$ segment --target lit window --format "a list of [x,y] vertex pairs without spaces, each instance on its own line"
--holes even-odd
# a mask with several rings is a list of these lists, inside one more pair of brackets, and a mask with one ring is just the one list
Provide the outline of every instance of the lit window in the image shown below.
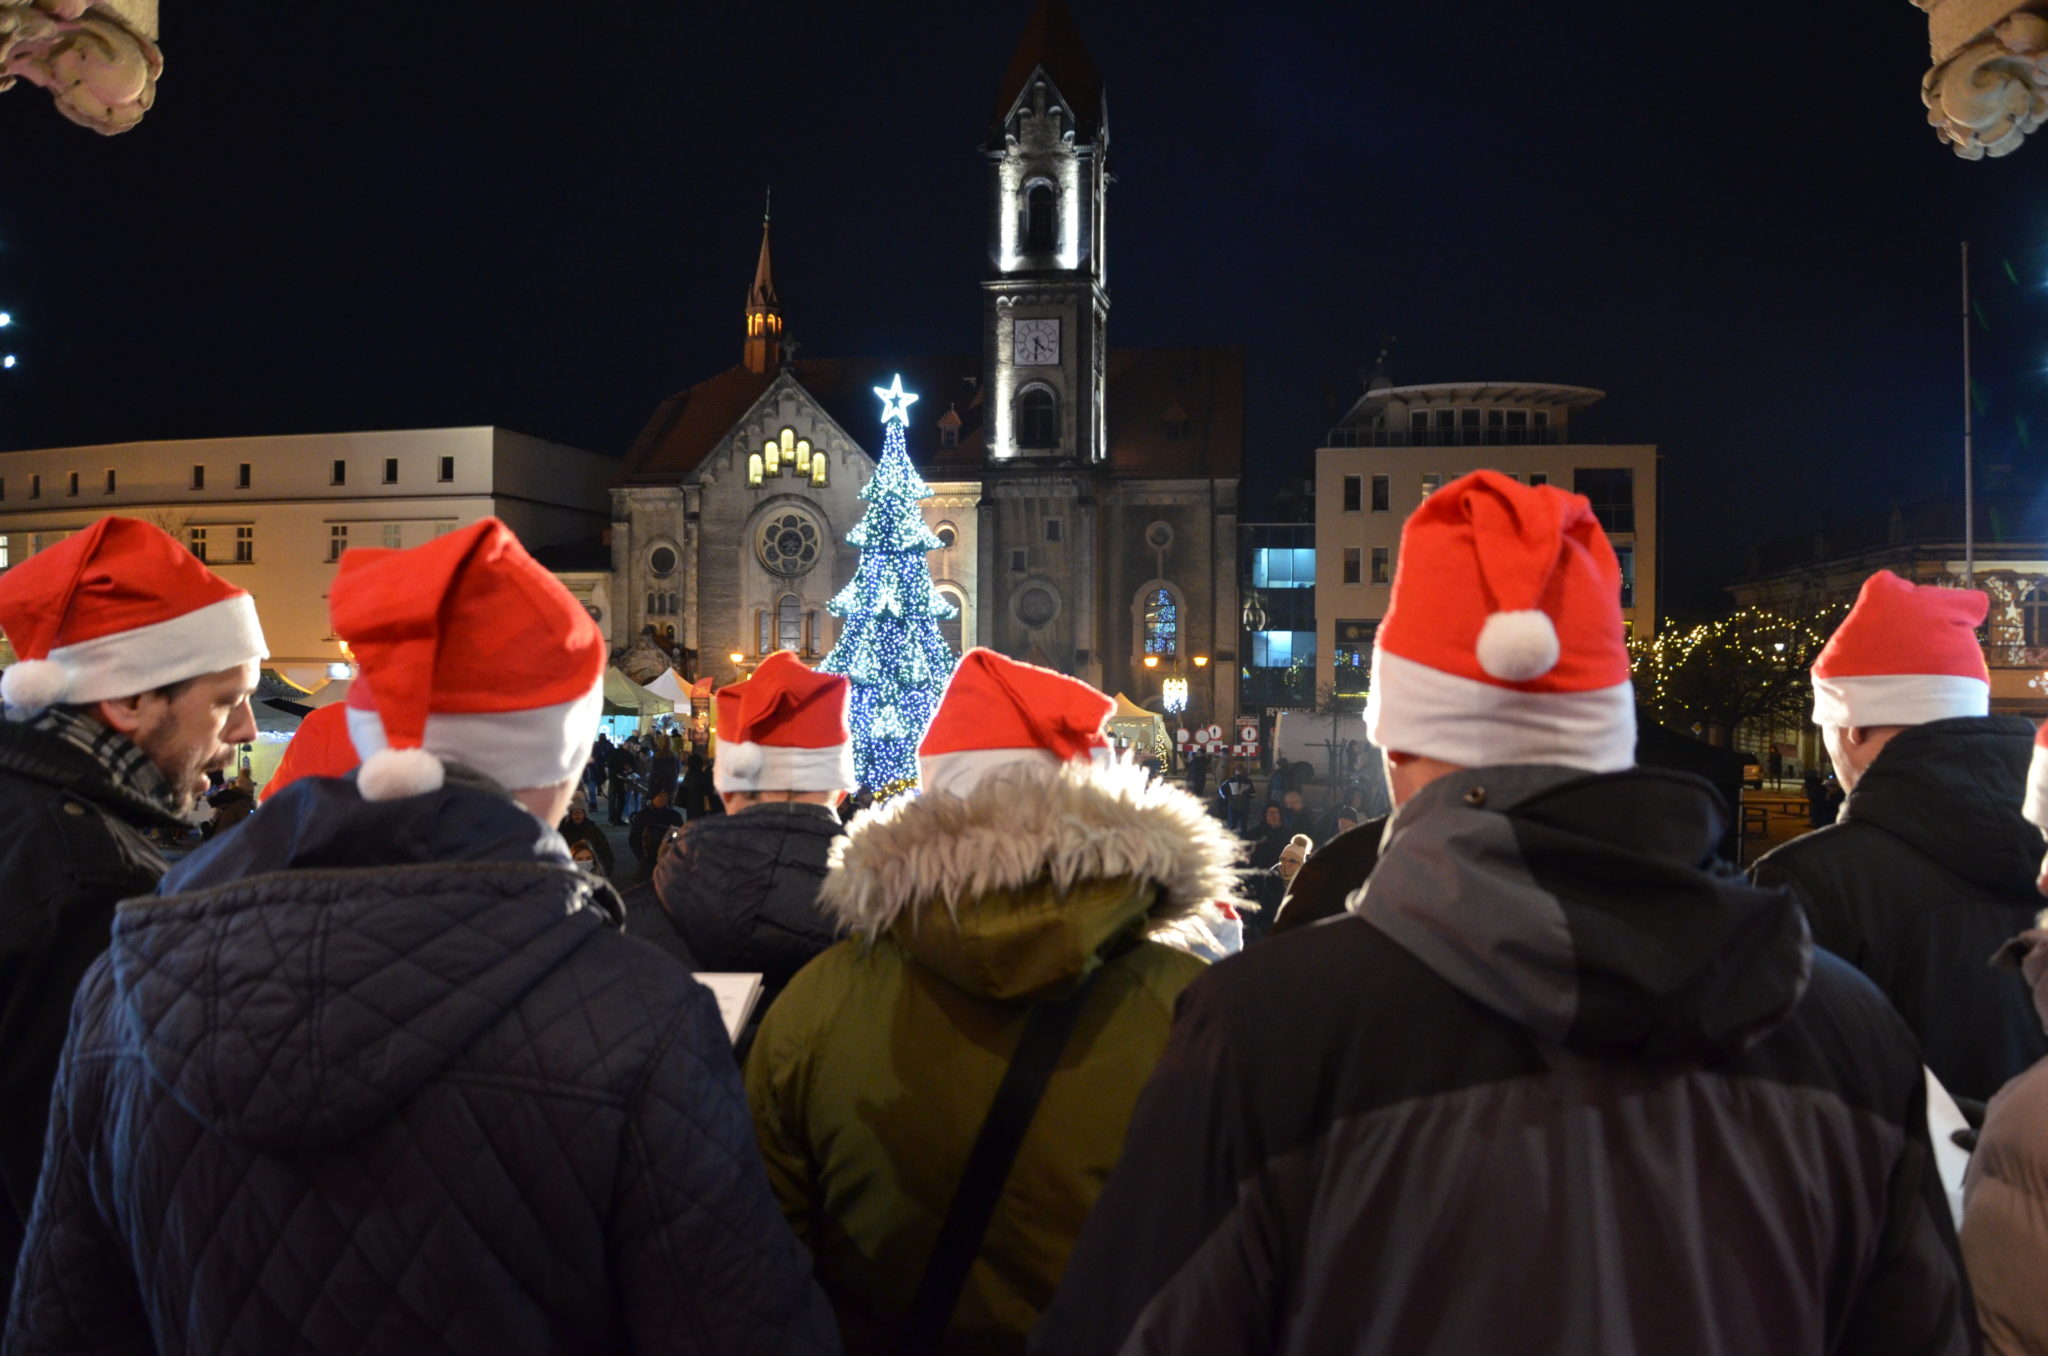
[[1390,551],[1388,547],[1373,547],[1371,555],[1371,583],[1376,584],[1388,584],[1391,578]]
[[1361,582],[1362,557],[1362,548],[1348,547],[1343,550],[1342,579],[1343,584],[1357,584]]
[[802,622],[800,601],[793,595],[783,595],[777,604],[777,647],[784,650],[796,651],[802,649]]
[[1423,473],[1421,477],[1421,494],[1425,498],[1440,488],[1444,477],[1439,473]]
[[253,563],[253,525],[236,526],[235,533],[235,551],[234,558],[236,563]]
[[1630,544],[1614,544],[1620,579],[1620,607],[1633,609],[1634,605],[1635,576],[1634,546]]
[[349,526],[343,524],[332,524],[330,528],[329,550],[327,558],[330,563],[339,561],[348,547]]
[[203,562],[207,561],[207,529],[203,527],[188,528],[188,546],[191,552],[199,561]]
[[763,454],[759,452],[749,453],[748,463],[747,482],[750,486],[759,486],[762,482],[764,471],[764,463]]
[[766,609],[760,609],[756,611],[757,631],[757,640],[756,653],[765,656],[774,650],[774,614]]
[[1313,587],[1315,580],[1315,550],[1308,547],[1257,549],[1253,559],[1253,586],[1259,589],[1305,589]]
[[824,487],[827,483],[827,458],[821,450],[811,458],[811,482],[814,487]]
[[1171,656],[1177,653],[1178,643],[1177,609],[1170,591],[1163,586],[1154,590],[1146,599],[1143,617],[1144,640],[1143,653],[1151,655]]
[[10,562],[10,540],[6,534],[0,534],[0,569],[7,568]]

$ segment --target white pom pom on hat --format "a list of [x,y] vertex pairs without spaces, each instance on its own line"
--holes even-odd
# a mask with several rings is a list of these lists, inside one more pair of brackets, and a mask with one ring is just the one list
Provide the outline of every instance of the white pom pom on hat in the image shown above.
[[399,749],[385,748],[364,761],[357,775],[358,791],[366,801],[393,800],[430,793],[441,788],[445,780],[445,768],[440,759],[423,748],[414,747]]
[[1560,658],[1560,641],[1554,624],[1547,614],[1536,609],[1493,612],[1485,619],[1476,646],[1476,658],[1481,668],[1492,677],[1509,682],[1526,682],[1540,677],[1554,669]]
[[750,782],[760,774],[765,761],[765,752],[761,745],[754,743],[735,743],[727,745],[720,750],[717,758],[718,770],[727,776]]
[[29,659],[16,662],[0,676],[0,699],[11,712],[32,716],[64,701],[70,686],[70,674],[62,664],[46,660]]

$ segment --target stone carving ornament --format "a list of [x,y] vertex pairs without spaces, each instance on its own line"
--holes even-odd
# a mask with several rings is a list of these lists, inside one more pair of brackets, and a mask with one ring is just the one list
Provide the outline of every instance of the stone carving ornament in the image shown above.
[[136,126],[153,102],[163,58],[153,39],[156,29],[156,0],[0,0],[0,91],[23,79],[50,91],[59,111],[73,122],[109,136]]
[[2025,137],[2048,120],[2048,12],[2044,0],[1913,0],[1928,13],[1932,66],[1923,79],[1922,97],[1939,138],[1965,159],[1997,158],[2018,149]]

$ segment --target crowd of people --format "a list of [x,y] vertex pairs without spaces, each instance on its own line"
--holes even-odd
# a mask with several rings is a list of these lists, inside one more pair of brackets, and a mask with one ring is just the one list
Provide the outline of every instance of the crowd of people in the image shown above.
[[[361,671],[338,718],[346,748],[306,759],[192,854],[168,868],[150,833],[188,810],[246,737],[264,642],[253,602],[151,525],[112,516],[0,575],[0,623],[19,658],[0,678],[0,1277],[12,1277],[4,1353],[164,1352],[1923,1353],[2048,1350],[2048,1118],[2048,928],[2038,927],[2048,751],[2025,720],[1991,715],[1978,594],[1874,575],[1813,668],[1814,712],[1846,798],[1837,819],[1740,871],[1716,855],[1731,809],[1699,778],[1640,765],[1614,552],[1583,497],[1478,471],[1433,493],[1407,523],[1365,714],[1393,805],[1309,807],[1284,773],[1259,806],[1240,768],[1174,785],[1112,751],[1109,698],[1082,681],[976,648],[961,658],[918,749],[919,790],[872,804],[855,795],[847,681],[779,653],[716,694],[716,759],[662,734],[594,745],[607,649],[589,614],[492,519],[407,551],[345,553],[328,603]],[[733,1032],[697,973],[759,975],[760,999]],[[638,871],[615,858],[608,827],[622,827]]]

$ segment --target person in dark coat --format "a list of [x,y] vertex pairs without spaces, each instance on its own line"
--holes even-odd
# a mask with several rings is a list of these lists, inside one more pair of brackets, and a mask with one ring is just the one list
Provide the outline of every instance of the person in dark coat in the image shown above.
[[1210,763],[1210,754],[1200,749],[1194,749],[1186,756],[1185,763],[1186,791],[1199,800],[1205,793]]
[[1758,883],[1788,887],[1802,905],[1815,941],[1872,977],[1917,1036],[1925,1063],[1952,1094],[1982,1101],[2048,1053],[2048,1042],[2026,986],[1985,963],[2009,938],[2028,927],[2041,901],[2035,890],[2042,840],[2021,813],[2034,727],[2023,718],[1989,715],[1989,682],[1975,632],[1988,604],[1981,591],[1917,586],[1884,571],[1868,579],[1856,604],[1814,664],[1815,715],[1849,800],[1839,821],[1765,854],[1752,869]]
[[[77,986],[107,942],[117,901],[152,890],[166,867],[152,835],[179,836],[210,774],[231,763],[236,745],[256,735],[249,704],[265,647],[250,595],[222,581],[162,530],[129,518],[108,517],[0,574],[0,625],[20,658],[0,680],[6,718],[0,721],[0,1293],[6,1292],[25,1233],[43,1158],[51,1091]],[[87,648],[73,642],[80,633],[95,637]]]
[[622,826],[626,823],[624,812],[631,799],[633,783],[636,775],[636,765],[628,740],[619,743],[611,752],[607,768],[607,821],[614,826]]
[[1712,787],[1691,775],[1633,768],[1633,706],[1614,552],[1585,498],[1479,471],[1433,493],[1406,525],[1390,611],[1376,638],[1367,732],[1391,763],[1397,809],[1357,913],[1268,940],[1197,978],[1181,996],[1169,1045],[1138,1103],[1127,1141],[1032,1344],[1039,1353],[1656,1353],[1660,1356],[1963,1353],[1975,1348],[1949,1213],[1928,1140],[1925,1079],[1906,1027],[1867,979],[1811,945],[1789,893],[1751,885],[1714,856],[1725,813]]
[[571,849],[578,843],[587,844],[602,873],[609,878],[615,871],[613,850],[607,836],[600,825],[590,818],[587,804],[580,791],[570,802],[568,811],[556,828]]
[[678,952],[708,971],[761,973],[764,987],[755,1014],[763,1013],[798,970],[837,940],[837,930],[817,903],[831,848],[844,832],[835,807],[856,781],[846,714],[849,687],[846,678],[814,672],[787,651],[765,659],[751,678],[718,690],[719,726],[727,741],[718,790],[727,814],[692,817],[654,869],[654,898],[644,910],[629,910],[627,931],[661,945],[682,944]]
[[692,752],[685,761],[676,804],[688,820],[718,812],[718,807],[712,772],[701,755]]
[[1338,834],[1318,848],[1294,876],[1271,924],[1268,935],[1275,935],[1345,914],[1348,898],[1366,883],[1376,863],[1387,820],[1383,818],[1359,824]]
[[657,792],[667,793],[671,807],[675,805],[679,770],[679,765],[671,738],[666,732],[657,732],[653,737],[646,778],[649,800]]
[[670,833],[683,827],[684,817],[669,804],[669,794],[665,791],[658,791],[651,796],[648,805],[634,815],[629,824],[629,842],[644,875],[650,873]]
[[257,801],[253,782],[247,773],[242,773],[219,790],[208,796],[207,803],[214,813],[203,827],[203,834],[210,839],[238,825],[254,811]]
[[[122,905],[110,949],[83,982],[57,1088],[50,1144],[9,1320],[6,1351],[471,1353],[835,1352],[831,1314],[770,1194],[715,1001],[661,956],[619,934],[617,894],[573,865],[551,826],[572,794],[601,698],[606,645],[586,611],[492,518],[409,551],[348,553],[331,588],[332,619],[375,691],[351,729],[366,761],[348,780],[304,779],[169,874],[159,895]],[[437,644],[456,648],[532,708],[449,722],[429,715],[444,702],[473,714],[478,696],[430,662]]]

